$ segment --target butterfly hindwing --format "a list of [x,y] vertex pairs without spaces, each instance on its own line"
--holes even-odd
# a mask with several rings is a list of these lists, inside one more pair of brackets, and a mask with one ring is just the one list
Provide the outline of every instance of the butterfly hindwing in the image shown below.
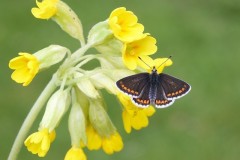
[[138,73],[140,74],[133,75],[123,78],[116,82],[117,87],[122,91],[127,94],[135,98],[140,96],[141,93],[144,89],[148,83],[149,81],[149,73]]
[[149,93],[150,89],[150,85],[149,80],[146,84],[146,85],[142,91],[140,96],[136,98],[132,98],[133,102],[139,106],[139,107],[144,108],[148,107],[150,104]]
[[155,103],[155,107],[160,108],[164,108],[169,106],[174,103],[174,100],[168,100],[166,96],[165,97],[165,93],[160,83],[157,85],[157,87],[156,98],[154,102]]
[[181,97],[185,95],[190,91],[191,87],[190,85],[185,82],[181,80],[166,74],[162,73],[160,75],[159,73],[159,78],[160,84],[163,89],[165,93],[166,98],[169,100],[173,100]]

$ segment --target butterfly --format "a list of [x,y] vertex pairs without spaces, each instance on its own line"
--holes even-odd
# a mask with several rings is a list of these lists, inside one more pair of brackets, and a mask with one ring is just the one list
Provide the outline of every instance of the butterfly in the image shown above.
[[162,73],[158,74],[157,69],[153,66],[151,73],[141,73],[129,76],[121,79],[116,82],[117,87],[124,93],[130,96],[132,100],[138,107],[145,108],[149,106],[150,105],[155,105],[156,108],[164,108],[169,106],[173,104],[176,99],[180,98],[185,95],[191,90],[191,86],[187,83],[179,79],[169,75]]

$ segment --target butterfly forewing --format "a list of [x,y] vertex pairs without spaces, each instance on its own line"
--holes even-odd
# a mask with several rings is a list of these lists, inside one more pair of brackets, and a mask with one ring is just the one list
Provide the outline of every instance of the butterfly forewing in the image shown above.
[[117,87],[122,91],[133,97],[139,97],[148,83],[149,81],[149,73],[141,73],[139,74],[133,75],[123,78],[116,82]]
[[161,86],[163,89],[165,93],[166,98],[169,100],[171,100],[179,98],[185,95],[189,92],[191,88],[190,85],[183,81],[169,75],[162,73],[160,74],[159,75],[159,79]]

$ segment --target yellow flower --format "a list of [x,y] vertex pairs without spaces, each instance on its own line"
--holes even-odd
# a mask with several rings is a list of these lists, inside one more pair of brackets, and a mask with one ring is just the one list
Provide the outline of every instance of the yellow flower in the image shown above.
[[143,56],[150,55],[154,54],[157,50],[156,41],[156,39],[150,36],[146,36],[145,38],[135,41],[134,41],[130,43],[125,43],[123,48],[122,51],[123,56],[122,54],[124,64],[131,70],[132,70],[136,69],[137,65],[137,63],[139,60],[138,56]]
[[153,60],[151,57],[147,56],[141,56],[142,61],[140,60],[138,61],[138,65],[143,68],[147,70],[148,72],[152,72],[151,71],[153,68],[154,67],[156,68],[158,73],[161,73],[163,71],[164,67],[171,66],[173,62],[172,61],[171,59],[167,58],[158,58]]
[[93,125],[88,125],[87,129],[86,127],[87,141],[87,146],[89,150],[97,150],[101,148],[102,142],[101,136],[100,136],[92,126]]
[[9,63],[9,67],[10,69],[14,69],[15,71],[12,73],[11,78],[18,83],[23,83],[23,86],[27,86],[32,80],[38,72],[39,70],[39,66],[40,64],[38,60],[35,56],[28,53],[22,53],[22,52],[18,54],[21,55],[17,57],[12,59]]
[[83,151],[80,147],[71,147],[73,148],[69,149],[64,159],[65,160],[87,160],[86,156]]
[[148,126],[149,123],[148,118],[148,117],[152,116],[155,112],[155,108],[152,106],[147,107],[149,108],[140,108],[134,105],[131,100],[130,97],[127,96],[122,93],[118,93],[118,95],[117,95],[120,101],[123,105],[124,106],[122,114],[123,122],[125,131],[128,133],[130,133],[132,128],[139,130],[143,128]]
[[122,7],[121,7],[112,11],[109,18],[109,25],[115,37],[124,42],[130,42],[139,39],[143,38],[145,35],[143,34],[144,28],[143,24],[137,23],[138,19],[136,15],[134,15],[134,13],[130,11],[126,11],[126,8]]
[[100,136],[96,131],[91,125],[89,125],[86,130],[87,134],[88,141],[87,142],[87,146],[89,150],[97,150],[101,148],[101,146],[105,153],[110,154],[114,154],[112,153],[117,152],[123,149],[123,145],[122,139],[118,132],[115,132],[109,136]]
[[59,0],[43,0],[42,2],[38,2],[38,0],[36,0],[36,5],[37,3],[38,8],[32,8],[32,10],[31,11],[34,16],[35,17],[41,19],[48,19],[55,15],[57,11],[57,7],[56,5]]
[[122,138],[121,137],[118,132],[116,132],[108,137],[104,137],[102,141],[102,147],[105,153],[109,154],[113,154],[114,152],[118,152],[122,150],[123,146]]
[[56,135],[55,131],[48,132],[50,131],[46,128],[45,128],[41,130],[32,134],[26,139],[24,143],[28,150],[29,151],[33,154],[38,154],[39,157],[44,157],[48,151],[50,147],[51,142],[53,142],[56,136]]

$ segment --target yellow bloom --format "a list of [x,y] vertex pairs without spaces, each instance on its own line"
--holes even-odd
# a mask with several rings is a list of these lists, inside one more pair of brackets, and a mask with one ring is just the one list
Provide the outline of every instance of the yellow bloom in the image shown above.
[[64,159],[65,160],[87,160],[86,156],[83,151],[80,147],[71,147],[73,148],[69,149]]
[[93,125],[88,125],[87,129],[86,127],[87,141],[87,146],[89,150],[97,150],[101,148],[102,142],[101,136],[100,136],[92,126]]
[[15,71],[12,73],[11,78],[18,83],[23,83],[23,86],[27,86],[32,80],[38,72],[39,70],[39,66],[40,64],[38,60],[35,56],[28,53],[19,53],[20,56],[17,57],[12,59],[9,63],[9,67],[10,69],[14,69]]
[[152,116],[155,112],[155,108],[151,106],[150,106],[147,108],[140,108],[134,105],[129,97],[121,93],[120,93],[117,95],[120,101],[123,105],[124,107],[122,114],[123,122],[125,131],[128,133],[130,133],[132,128],[139,130],[143,128],[148,126],[149,123],[148,118],[148,117]]
[[[158,58],[154,60],[151,57],[147,56],[141,56],[142,61],[139,60],[138,63],[139,66],[145,69],[149,72],[152,72],[150,71],[154,68],[152,67],[156,67],[158,73],[161,73],[163,71],[164,67],[171,66],[173,62],[172,61],[171,59],[165,58]],[[146,65],[147,63],[148,65],[148,66]],[[151,68],[148,67],[150,66]]]
[[110,154],[114,154],[112,153],[117,152],[119,151],[123,148],[123,144],[122,139],[118,132],[115,132],[109,136],[100,136],[96,131],[91,125],[89,125],[86,130],[87,134],[88,141],[87,142],[87,146],[89,150],[97,150],[101,148],[101,146],[105,153]]
[[52,143],[56,136],[56,135],[55,131],[49,132],[50,131],[46,128],[45,128],[41,130],[32,134],[26,139],[24,143],[28,150],[29,151],[33,154],[38,154],[39,157],[44,157],[48,151],[50,147],[51,141]]
[[41,19],[48,19],[55,15],[57,11],[57,7],[56,5],[59,0],[43,0],[42,2],[38,2],[38,0],[36,0],[36,5],[37,3],[38,8],[32,8],[32,10],[31,11],[34,16],[35,17]]
[[123,48],[122,51],[123,56],[122,54],[124,64],[131,70],[132,70],[136,69],[137,65],[137,63],[139,60],[138,56],[143,56],[150,55],[154,54],[157,50],[156,41],[156,39],[150,36],[146,36],[145,38],[135,41],[134,41],[130,43],[125,43]]
[[138,19],[134,13],[130,11],[126,11],[126,8],[122,7],[121,7],[112,11],[109,18],[109,25],[115,37],[124,42],[130,42],[139,39],[143,38],[145,35],[143,34],[144,28],[143,24],[137,23]]
[[116,132],[108,137],[104,137],[102,141],[102,147],[105,153],[109,154],[113,154],[114,152],[118,152],[122,150],[123,146],[122,138],[121,137],[118,132]]

